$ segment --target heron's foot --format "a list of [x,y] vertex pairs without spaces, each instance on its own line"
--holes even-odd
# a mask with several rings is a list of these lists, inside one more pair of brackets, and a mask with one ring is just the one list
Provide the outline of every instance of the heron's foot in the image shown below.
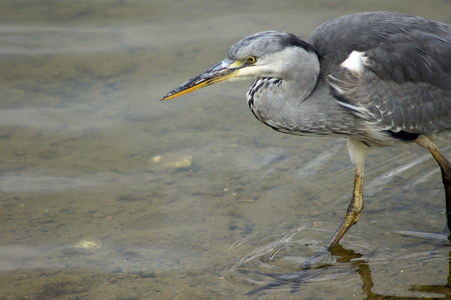
[[297,291],[301,284],[305,282],[321,275],[333,264],[329,263],[325,263],[326,258],[331,254],[326,248],[323,248],[299,266],[300,270],[287,273],[266,273],[262,272],[241,270],[240,273],[247,274],[251,273],[272,278],[273,280],[264,286],[257,288],[247,293],[246,295],[254,295],[263,291],[292,284],[291,293],[295,293]]
[[292,285],[290,293],[294,293],[297,291],[301,284],[318,276],[319,276],[327,270],[325,267],[321,269],[308,269],[296,271],[288,273],[264,273],[255,271],[251,271],[241,270],[241,273],[245,274],[250,273],[261,275],[269,277],[273,279],[273,281],[268,283],[264,286],[256,288],[245,294],[248,296],[257,294],[262,292],[263,293],[267,290],[273,289],[281,286]]
[[[313,269],[312,268],[312,266],[318,265],[323,262],[326,256],[330,255],[328,248],[324,248],[322,249],[312,256],[306,261],[300,265],[300,269],[303,270]],[[320,265],[323,266],[324,266],[324,264]]]

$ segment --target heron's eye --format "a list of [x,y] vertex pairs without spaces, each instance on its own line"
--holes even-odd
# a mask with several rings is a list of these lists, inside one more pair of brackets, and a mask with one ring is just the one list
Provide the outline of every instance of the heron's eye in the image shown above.
[[249,56],[246,58],[246,62],[250,64],[252,64],[256,62],[257,60],[258,59],[254,56]]

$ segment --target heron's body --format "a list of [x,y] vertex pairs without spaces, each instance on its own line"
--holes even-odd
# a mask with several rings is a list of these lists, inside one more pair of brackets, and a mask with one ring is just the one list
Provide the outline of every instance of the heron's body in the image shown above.
[[[294,55],[289,57],[291,67],[296,64],[317,71],[316,64],[321,68],[310,77],[292,68],[293,77],[287,76],[275,84],[266,84],[274,78],[260,78],[255,81],[248,93],[248,103],[255,115],[263,122],[277,130],[291,134],[310,135],[339,135],[365,142],[370,145],[391,146],[404,142],[414,141],[419,135],[424,134],[434,140],[451,137],[451,26],[418,17],[394,13],[383,13],[385,21],[381,22],[381,13],[362,13],[334,19],[320,26],[313,32],[308,41],[316,51],[300,51],[298,57]],[[275,32],[272,40],[277,36],[281,39],[296,39],[293,37]],[[302,86],[299,85],[299,73],[305,77]],[[343,68],[343,62],[354,63],[355,64]],[[289,91],[295,95],[291,96],[279,91]],[[301,88],[307,92],[303,94],[296,90]],[[353,52],[358,54],[348,59]],[[239,43],[233,47],[242,47]],[[312,56],[307,61],[305,56]]]
[[[404,143],[415,142],[429,150],[440,166],[445,190],[448,216],[451,214],[451,165],[434,144],[434,140],[445,140],[451,138],[451,26],[443,23],[405,14],[385,12],[372,12],[345,16],[326,22],[315,30],[306,43],[295,35],[282,32],[271,31],[254,34],[240,41],[230,48],[226,59],[167,94],[163,99],[172,98],[217,82],[234,78],[255,80],[247,94],[248,105],[253,113],[259,120],[278,131],[290,134],[322,136],[334,135],[349,138],[348,148],[351,159],[356,164],[354,193],[344,221],[328,244],[327,249],[333,247],[357,220],[363,208],[362,184],[364,164],[368,150],[375,146],[394,146]],[[448,217],[448,228],[451,226],[451,217]]]

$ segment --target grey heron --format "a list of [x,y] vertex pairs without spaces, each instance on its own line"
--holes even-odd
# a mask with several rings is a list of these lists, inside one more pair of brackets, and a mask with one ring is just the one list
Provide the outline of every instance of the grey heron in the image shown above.
[[434,141],[447,140],[451,137],[451,25],[415,16],[392,12],[367,12],[343,16],[320,25],[305,42],[294,34],[276,31],[260,32],[244,38],[229,49],[227,58],[168,93],[161,100],[173,98],[221,81],[243,79],[254,79],[246,96],[248,105],[257,119],[279,132],[304,136],[336,136],[348,139],[347,147],[351,160],[355,165],[355,180],[352,198],[343,221],[325,248],[329,250],[337,244],[350,227],[356,223],[363,209],[363,184],[364,166],[368,151],[372,148],[415,143],[428,149],[440,167],[446,198],[447,226],[451,229],[451,164],[441,153]]

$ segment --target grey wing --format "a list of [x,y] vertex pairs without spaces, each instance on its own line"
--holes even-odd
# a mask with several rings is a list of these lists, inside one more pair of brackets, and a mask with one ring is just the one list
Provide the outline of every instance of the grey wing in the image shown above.
[[333,73],[328,77],[334,95],[339,103],[348,108],[357,116],[374,125],[381,131],[390,131],[394,133],[403,132],[430,135],[451,128],[451,89],[444,89],[425,82],[414,82],[408,81],[400,83],[382,79],[375,73],[366,70],[362,76],[357,76],[346,70],[341,70]]
[[[373,23],[372,27],[366,27],[367,36],[357,35],[354,42],[347,41],[344,36],[334,37],[335,41],[343,43],[338,56],[341,60],[326,59],[326,68],[321,70],[326,71],[334,94],[340,103],[352,110],[354,114],[375,125],[380,131],[403,132],[415,134],[432,134],[447,129],[451,129],[451,26],[441,23],[416,17],[396,14],[387,14],[392,19],[390,24],[377,23],[377,19],[383,17],[385,13],[372,14],[369,23]],[[358,51],[362,56],[363,68],[358,72],[353,72],[340,65],[352,51]],[[348,21],[346,30],[352,34],[356,34],[358,30],[362,31],[362,26],[352,32],[352,27]],[[322,45],[323,51],[327,56],[330,52]],[[355,14],[348,19],[357,22]],[[318,35],[312,39],[318,41]]]

